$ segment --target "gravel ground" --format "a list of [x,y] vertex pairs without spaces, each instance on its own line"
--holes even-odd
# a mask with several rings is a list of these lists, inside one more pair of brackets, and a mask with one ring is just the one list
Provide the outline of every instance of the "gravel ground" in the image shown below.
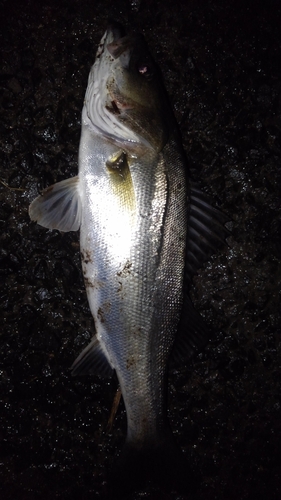
[[[107,425],[117,380],[106,381],[95,377],[72,378],[68,370],[76,356],[88,342],[93,332],[93,321],[89,312],[80,266],[78,235],[47,231],[28,220],[28,205],[42,188],[76,174],[81,112],[90,67],[94,60],[96,48],[110,17],[143,32],[160,67],[180,126],[193,177],[231,219],[232,233],[226,248],[217,252],[194,279],[191,292],[193,302],[213,332],[208,347],[187,366],[171,374],[169,392],[169,417],[176,438],[193,467],[202,477],[196,500],[250,500],[258,498],[281,499],[281,414],[280,267],[281,93],[281,7],[278,1],[154,1],[44,1],[1,1],[1,56],[0,186],[1,360],[1,436],[0,463],[1,497],[5,500],[91,499],[104,497],[106,471],[124,443],[126,417],[122,401],[112,428],[108,432]],[[163,494],[149,487],[133,498],[164,499]],[[179,500],[183,497],[167,492],[165,499]]]

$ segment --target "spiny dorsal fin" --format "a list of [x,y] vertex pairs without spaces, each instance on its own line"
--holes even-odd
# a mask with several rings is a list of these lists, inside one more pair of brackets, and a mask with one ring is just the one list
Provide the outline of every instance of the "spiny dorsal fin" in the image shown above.
[[[231,232],[224,226],[230,219],[222,212],[214,207],[209,203],[208,198],[198,187],[195,183],[191,183],[190,192],[190,201],[187,234],[186,262],[185,277],[187,290],[193,277],[206,260],[219,248],[225,244],[225,239]],[[173,349],[171,354],[170,361],[171,367],[184,364],[195,354],[203,350],[210,337],[210,331],[200,315],[194,308],[186,291],[185,291],[181,317]]]
[[230,233],[225,224],[231,220],[222,212],[209,203],[207,195],[202,192],[195,183],[191,183],[190,192],[189,219],[188,217],[187,232],[186,265],[185,278],[189,284],[192,278],[207,259],[220,247],[225,244],[225,240]]

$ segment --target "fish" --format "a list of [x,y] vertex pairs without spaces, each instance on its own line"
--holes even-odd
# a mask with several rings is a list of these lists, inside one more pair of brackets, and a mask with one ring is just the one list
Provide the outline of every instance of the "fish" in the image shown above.
[[143,486],[144,480],[154,478],[165,487],[184,489],[187,482],[192,484],[192,474],[174,437],[167,420],[167,380],[169,365],[186,363],[195,352],[203,347],[209,335],[208,328],[193,307],[187,292],[192,278],[210,254],[223,244],[227,233],[225,225],[227,217],[211,205],[206,196],[191,179],[179,129],[163,83],[162,75],[150,52],[143,35],[129,32],[116,22],[108,27],[99,44],[94,64],[90,71],[82,114],[77,176],[57,183],[44,190],[29,206],[30,219],[47,228],[64,232],[80,230],[80,248],[83,274],[89,305],[95,324],[95,335],[72,365],[72,375],[91,373],[109,376],[116,372],[126,409],[127,423],[126,441],[113,477],[115,497],[119,491],[120,499],[127,490]]

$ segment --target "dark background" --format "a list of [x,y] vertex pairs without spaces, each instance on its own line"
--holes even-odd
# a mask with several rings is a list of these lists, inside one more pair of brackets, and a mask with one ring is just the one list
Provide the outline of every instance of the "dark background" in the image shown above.
[[[94,61],[96,48],[110,17],[143,32],[160,67],[181,129],[193,176],[219,207],[232,218],[232,234],[225,249],[214,255],[194,280],[191,293],[194,304],[214,333],[206,349],[186,367],[170,375],[169,418],[176,438],[192,465],[203,476],[197,498],[201,500],[247,500],[260,498],[281,499],[281,391],[280,292],[281,270],[280,208],[281,52],[281,29],[280,2],[200,1],[79,1],[46,2],[1,0],[1,55],[0,183],[1,345],[0,475],[1,499],[101,499],[105,481],[105,472],[122,446],[126,430],[126,418],[122,402],[111,431],[105,431],[117,383],[92,377],[71,378],[69,368],[76,356],[92,337],[93,327],[81,275],[78,235],[48,231],[29,221],[28,205],[41,189],[57,181],[76,175],[81,113],[89,70]],[[163,499],[163,494],[148,488],[134,498]],[[183,498],[167,492],[166,499]]]

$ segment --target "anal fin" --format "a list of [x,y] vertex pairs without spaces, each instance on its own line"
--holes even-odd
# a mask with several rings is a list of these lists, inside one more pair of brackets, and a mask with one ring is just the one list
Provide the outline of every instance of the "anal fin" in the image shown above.
[[106,377],[110,377],[113,373],[113,369],[111,365],[108,360],[107,356],[102,347],[96,335],[95,335],[91,341],[75,360],[71,367],[71,372],[73,376],[86,374],[90,373],[94,373]]

